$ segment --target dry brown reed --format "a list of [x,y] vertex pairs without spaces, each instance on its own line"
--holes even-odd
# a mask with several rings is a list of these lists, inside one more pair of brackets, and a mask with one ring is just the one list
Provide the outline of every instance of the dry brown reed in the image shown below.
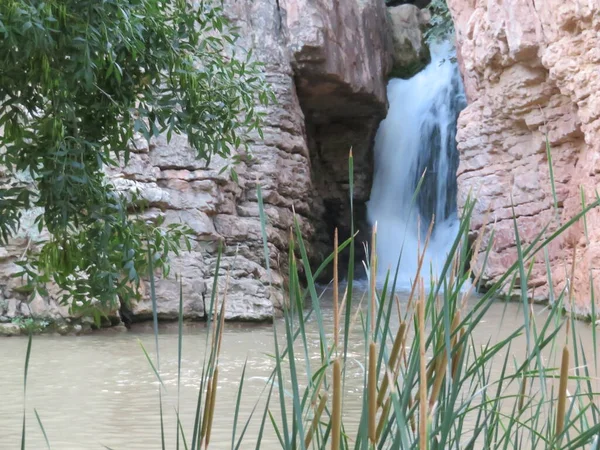
[[420,298],[417,303],[418,330],[419,342],[420,371],[419,394],[419,446],[420,450],[427,450],[427,405],[426,401],[427,393],[427,381],[426,358],[425,339],[426,341],[425,324],[425,296],[423,283],[421,281],[420,286]]
[[[393,345],[388,364],[388,370],[395,374],[396,370],[396,366],[398,361],[401,350],[404,346],[404,342],[406,333],[406,322],[402,321],[400,325],[393,343]],[[387,376],[383,378],[381,386],[379,390],[377,401],[377,406],[381,407],[388,389],[389,381]]]
[[339,271],[338,273],[339,255],[338,256],[339,249],[338,247],[339,243],[338,230],[336,227],[334,234],[334,249],[333,282],[333,323],[334,343],[334,347],[337,354],[338,349],[339,337]]
[[376,222],[373,227],[372,232],[370,255],[370,291],[371,297],[370,301],[371,315],[371,335],[375,338],[374,334],[375,330],[376,302],[376,267],[377,263],[376,248],[377,224]]
[[565,419],[567,396],[567,387],[569,364],[569,351],[568,346],[566,343],[563,348],[560,372],[560,376],[556,422],[556,427],[555,436],[558,438],[563,431],[565,423]]
[[377,403],[377,350],[375,342],[371,342],[369,346],[368,393],[368,435],[372,444],[376,444],[376,425]]
[[315,431],[318,427],[318,423],[325,408],[327,403],[328,396],[326,392],[325,392],[320,395],[320,400],[318,406],[315,411],[314,416],[308,431],[307,432],[305,438],[305,448],[309,448]]
[[205,407],[209,410],[208,417],[208,424],[206,430],[205,444],[205,448],[209,448],[208,447],[210,440],[213,421],[214,417],[214,413],[216,401],[216,397],[218,382],[219,367],[216,365],[213,375],[212,379],[212,383],[210,397],[210,401],[207,407],[205,404]]

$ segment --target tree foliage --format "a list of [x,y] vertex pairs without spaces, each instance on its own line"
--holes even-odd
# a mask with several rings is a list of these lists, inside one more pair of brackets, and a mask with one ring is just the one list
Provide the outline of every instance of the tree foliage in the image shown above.
[[430,28],[426,31],[425,36],[427,42],[432,43],[447,39],[454,34],[454,23],[449,9],[446,0],[432,0],[429,5],[429,9],[431,13],[431,18],[429,22]]
[[[52,238],[35,254],[22,263],[24,275],[43,292],[43,284],[52,280],[64,291],[63,300],[75,299],[74,305],[86,309],[94,299],[113,307],[117,297],[135,294],[140,275],[146,272],[149,254],[155,267],[168,271],[168,253],[178,251],[183,241],[189,243],[189,230],[176,224],[166,227],[131,213],[133,208],[105,177],[105,168],[128,162],[132,140],[137,131],[148,140],[159,134],[186,134],[198,157],[210,162],[212,155],[239,157],[235,150],[245,149],[245,135],[260,128],[261,116],[254,105],[268,102],[272,96],[260,74],[260,65],[251,61],[250,52],[242,58],[236,57],[236,30],[226,19],[221,6],[203,1],[197,6],[187,0],[1,0],[0,7],[0,163],[13,181],[0,184],[0,246],[18,229],[23,210],[41,206],[42,213],[35,219],[39,230],[47,229]],[[25,174],[32,183],[14,182],[16,174]]]

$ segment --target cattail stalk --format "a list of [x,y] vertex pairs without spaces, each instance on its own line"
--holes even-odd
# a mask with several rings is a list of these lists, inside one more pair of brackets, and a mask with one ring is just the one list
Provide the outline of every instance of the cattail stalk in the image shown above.
[[377,222],[375,222],[372,232],[371,247],[370,270],[370,279],[371,301],[371,330],[374,340],[375,338],[375,328],[376,294],[376,265],[377,261],[376,252],[376,244],[377,226]]
[[423,288],[421,288],[421,298],[417,305],[418,310],[419,340],[420,368],[419,399],[419,410],[420,414],[419,421],[419,446],[420,450],[426,450],[427,448],[426,436],[427,432],[427,405],[426,401],[427,393],[427,375],[425,355],[426,351],[425,346],[425,300]]
[[216,348],[215,345],[217,337],[216,336],[216,322],[218,319],[218,313],[219,295],[218,288],[215,294],[214,308],[212,316],[210,320],[211,320],[213,329],[212,328],[211,343],[211,348]]
[[[454,317],[452,320],[452,324],[451,328],[452,332],[452,338],[450,341],[450,349],[453,350],[460,336],[462,336],[462,329],[460,334],[458,331],[458,328],[460,324],[460,310],[458,310],[454,313]],[[454,365],[457,364],[456,357],[461,355],[458,353],[462,350],[457,349],[452,359],[451,370],[452,377],[454,378]],[[440,370],[446,371],[444,367],[448,361],[448,356],[449,355],[445,354],[444,362]],[[440,381],[440,385],[437,389],[436,398],[439,393],[439,388],[442,386]],[[431,399],[429,405],[432,406]],[[434,385],[434,390],[436,390],[435,383]]]
[[568,346],[566,343],[563,349],[561,365],[558,398],[557,414],[556,419],[556,432],[555,436],[558,437],[562,433],[564,428],[566,407],[567,393],[567,387],[569,364],[569,351]]
[[[402,321],[395,337],[388,365],[389,371],[395,371],[396,363],[399,358],[400,352],[402,347],[403,347],[406,328],[406,323]],[[389,380],[387,376],[383,378],[381,387],[380,387],[377,399],[377,407],[381,407],[387,391]]]
[[200,443],[206,435],[208,420],[210,409],[210,405],[212,393],[212,377],[208,380],[205,400],[203,417],[201,430],[200,437]]
[[519,397],[518,406],[518,410],[520,414],[523,411],[524,405],[525,396],[527,383],[527,379],[525,375],[524,374],[522,381]]
[[317,406],[317,400],[318,400],[321,393],[321,389],[325,378],[324,376],[320,376],[317,381],[317,383],[314,387],[314,391],[312,395],[311,402],[311,404],[313,408]]
[[447,353],[445,349],[442,349],[437,358],[434,365],[435,367],[435,376],[429,402],[429,408],[432,409],[436,401],[438,396],[441,389],[442,383],[445,377],[445,367],[447,363]]
[[309,448],[314,433],[317,428],[322,413],[325,408],[327,401],[328,396],[327,393],[323,393],[320,398],[319,404],[316,410],[311,424],[306,434],[305,441],[305,448]]
[[218,378],[219,368],[220,367],[216,366],[214,372],[212,380],[212,388],[210,396],[210,403],[208,406],[209,415],[208,413],[208,422],[207,426],[205,444],[205,448],[209,448],[208,447],[210,440],[211,433],[215,407],[216,401],[216,397],[218,382]]
[[377,362],[377,351],[375,342],[371,341],[369,348],[369,361],[368,384],[368,435],[371,442],[374,446],[376,443],[376,424],[377,402],[377,374],[376,370]]
[[219,332],[217,343],[217,352],[216,356],[218,361],[218,357],[220,354],[220,352],[225,321],[225,309],[226,305],[227,293],[229,285],[229,279],[230,275],[229,270],[227,273],[225,289],[221,305],[220,323]]
[[454,349],[455,346],[459,335],[458,330],[459,324],[460,326],[460,321],[461,317],[460,310],[456,310],[451,327],[452,332],[451,345],[451,349]]
[[[416,280],[422,280],[420,274],[423,264],[425,255],[433,229],[433,218],[428,230],[422,253],[420,247],[420,235],[419,233],[418,246],[418,250],[417,254],[418,256],[418,260],[417,269],[415,275],[415,282],[412,283],[411,291],[409,295],[407,306],[407,315],[409,310],[410,310],[416,289],[419,284]],[[419,222],[420,224],[420,217]]]
[[386,423],[390,408],[391,408],[391,397],[388,397],[383,408],[381,416],[380,416],[376,432],[376,442],[379,442],[385,423]]
[[331,431],[332,441],[331,450],[339,450],[341,439],[341,427],[342,405],[342,390],[341,367],[340,359],[336,359],[333,363],[333,393],[332,416],[331,421],[332,427]]
[[[402,320],[402,318],[405,320],[406,320],[406,316],[403,318],[401,309],[400,302],[399,298],[397,294],[394,294],[394,299],[396,304],[398,317]],[[407,315],[408,313],[408,308],[407,310]]]
[[464,329],[461,329],[460,334],[457,340],[459,347],[453,357],[452,362],[452,378],[455,379],[456,375],[462,356],[462,355],[464,348],[465,342],[461,343],[463,337],[465,333]]
[[[297,273],[296,269],[295,250],[295,244],[293,228],[291,225],[289,228],[288,260],[289,268],[290,273]],[[292,316],[294,311],[295,305],[291,298],[292,296],[290,291],[290,295],[286,295],[284,299],[284,307],[286,306],[292,310]]]
[[448,279],[448,288],[451,289],[454,285],[455,279],[458,277],[459,267],[458,268],[460,256],[459,254],[460,252],[460,247],[456,252],[454,256],[452,261]]
[[334,237],[334,263],[333,268],[334,272],[333,277],[333,302],[334,342],[334,346],[337,352],[338,345],[339,339],[339,280],[338,265],[339,261],[338,248],[338,230],[339,229],[335,228]]

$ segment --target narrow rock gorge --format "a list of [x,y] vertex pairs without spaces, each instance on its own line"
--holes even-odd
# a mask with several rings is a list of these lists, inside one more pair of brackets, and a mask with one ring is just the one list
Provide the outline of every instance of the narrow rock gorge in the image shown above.
[[[546,224],[550,223],[548,233],[567,221],[595,199],[600,185],[600,2],[596,0],[513,0],[509,1],[447,0],[455,21],[458,55],[469,105],[460,116],[457,138],[461,162],[458,172],[459,203],[464,205],[469,194],[478,198],[472,227],[474,235],[480,232],[487,214],[495,230],[495,239],[491,244],[487,232],[474,269],[482,278],[484,286],[492,284],[516,259],[517,253],[511,206],[514,205],[517,224],[524,244],[530,243]],[[565,307],[586,318],[592,311],[592,287],[598,303],[600,287],[600,213],[596,208],[548,248],[548,260],[553,282],[552,290],[548,289],[546,263],[542,254],[535,261],[528,289],[529,296],[537,300],[553,300],[566,286],[575,260],[573,285],[574,303]],[[546,136],[550,147],[557,203],[555,210],[546,145]],[[481,273],[488,245],[492,245],[486,267]]]
[[[137,193],[148,203],[147,218],[165,217],[166,223],[185,223],[194,231],[193,249],[172,259],[172,277],[156,279],[159,318],[176,319],[181,282],[185,318],[202,319],[211,296],[219,246],[223,249],[219,275],[219,291],[227,290],[226,318],[241,320],[267,320],[277,313],[285,294],[289,235],[295,211],[312,263],[319,264],[331,250],[333,230],[339,227],[341,240],[350,236],[348,153],[352,148],[355,169],[354,210],[359,242],[371,232],[366,210],[373,186],[375,134],[388,109],[386,88],[389,77],[410,78],[432,58],[421,31],[430,18],[424,1],[390,7],[382,0],[225,0],[227,13],[239,29],[241,50],[252,49],[278,101],[262,110],[266,114],[262,134],[251,135],[250,152],[236,168],[238,181],[220,171],[229,161],[213,159],[208,167],[196,158],[185,136],[136,141],[129,164],[109,172],[110,179],[121,192]],[[470,197],[477,199],[470,233],[474,241],[483,232],[482,244],[472,266],[484,289],[492,285],[517,259],[512,206],[523,244],[530,243],[545,225],[551,233],[596,199],[600,184],[600,0],[509,0],[447,0],[456,28],[456,52],[468,105],[460,114],[456,136],[460,161],[457,174],[459,211]],[[600,302],[600,211],[594,209],[556,241],[534,261],[527,294],[536,301],[553,301],[569,284],[574,266],[573,303],[565,306],[584,318],[592,314],[592,297]],[[0,248],[0,320],[16,333],[15,319],[28,317],[57,324],[59,331],[76,331],[91,327],[92,319],[71,317],[67,307],[58,303],[59,293],[49,285],[49,296],[30,299],[15,263],[47,237],[32,225],[37,211],[27,211],[20,230],[6,247]],[[260,184],[265,202],[270,272],[265,266],[257,193]],[[127,313],[134,322],[151,318],[152,309],[145,285],[141,301],[134,302]],[[120,323],[117,310],[109,313],[109,323]],[[0,167],[0,181],[6,182],[8,176]],[[519,287],[515,286],[505,294],[517,295]],[[358,244],[358,259],[363,259],[362,245]],[[548,284],[547,266],[553,283]],[[455,209],[454,196],[448,203]],[[390,0],[389,5],[405,2]]]

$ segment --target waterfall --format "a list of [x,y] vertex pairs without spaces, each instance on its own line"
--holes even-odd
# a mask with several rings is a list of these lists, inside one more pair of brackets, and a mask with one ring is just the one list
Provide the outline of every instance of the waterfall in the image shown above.
[[[373,185],[368,207],[368,217],[371,224],[377,223],[377,252],[379,273],[384,275],[389,269],[393,275],[402,249],[398,278],[401,287],[408,287],[416,272],[419,241],[423,244],[431,219],[435,217],[433,230],[423,268],[425,279],[430,274],[439,275],[458,229],[456,172],[458,164],[458,155],[456,147],[456,123],[459,112],[466,104],[461,81],[451,45],[444,43],[432,48],[432,60],[426,68],[408,80],[390,79],[387,90],[389,109],[386,119],[381,122],[375,140],[375,168]],[[423,182],[416,196],[415,192],[424,172]]]

